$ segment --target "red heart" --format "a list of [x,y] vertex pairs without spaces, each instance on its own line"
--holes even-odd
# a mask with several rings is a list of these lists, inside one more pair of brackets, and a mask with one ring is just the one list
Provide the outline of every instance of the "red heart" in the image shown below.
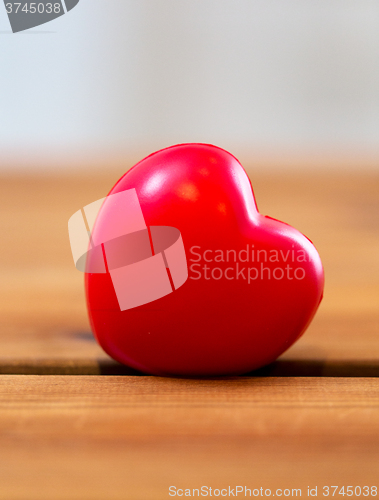
[[[314,316],[322,297],[324,278],[322,263],[314,246],[305,236],[287,224],[259,214],[248,177],[240,163],[229,153],[215,146],[199,144],[187,144],[168,148],[148,156],[126,173],[111,190],[111,195],[135,188],[147,227],[170,226],[179,229],[183,240],[188,266],[188,278],[181,286],[170,288],[172,292],[156,300],[121,311],[111,274],[86,274],[86,288],[89,317],[98,342],[108,354],[118,361],[145,372],[160,375],[205,376],[243,374],[272,362],[300,337]],[[94,232],[104,230],[111,222],[103,207],[95,224]],[[148,290],[152,285],[144,275],[140,284]],[[132,293],[127,279],[124,285]],[[128,213],[121,213],[119,217],[127,217]]]

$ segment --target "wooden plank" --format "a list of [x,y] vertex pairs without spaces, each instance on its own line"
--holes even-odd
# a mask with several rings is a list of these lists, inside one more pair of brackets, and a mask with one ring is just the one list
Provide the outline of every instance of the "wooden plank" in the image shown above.
[[[378,339],[379,323],[377,317],[359,318],[334,318],[321,313],[300,341],[278,359],[275,363],[249,375],[256,376],[281,376],[292,377],[297,376],[368,377],[379,377],[379,343]],[[63,375],[144,375],[137,371],[113,361],[97,346],[91,332],[72,332],[68,330],[49,335],[37,336],[27,341],[32,347],[28,357],[22,336],[16,336],[9,341],[12,346],[3,345],[3,352],[0,358],[0,374]],[[8,348],[13,355],[4,356],[4,347]],[[17,353],[17,342],[19,343],[21,355]]]
[[241,485],[251,488],[301,488],[304,498],[308,486],[321,488],[325,485],[378,485],[379,437],[379,383],[378,379],[310,378],[260,378],[244,377],[210,380],[190,380],[147,377],[108,377],[14,376],[0,376],[0,499],[8,500],[135,499],[167,499],[169,485],[181,488],[199,488],[204,485],[214,488],[226,488]]
[[[73,266],[67,234],[67,219],[80,207],[103,196],[122,172],[109,171],[103,175],[19,177],[4,177],[0,179],[0,229],[2,236],[0,251],[0,373],[70,374],[132,373],[110,360],[95,343],[90,332],[84,302],[83,277]],[[344,376],[379,375],[379,175],[375,173],[355,174],[348,173],[292,174],[262,174],[249,169],[250,175],[261,212],[286,221],[310,236],[319,250],[325,266],[326,276],[325,298],[317,316],[307,332],[275,365],[264,372],[275,375]]]

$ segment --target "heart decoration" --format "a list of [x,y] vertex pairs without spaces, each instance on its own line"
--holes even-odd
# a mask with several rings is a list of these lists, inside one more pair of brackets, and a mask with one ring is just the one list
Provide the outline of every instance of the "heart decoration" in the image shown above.
[[[154,286],[153,270],[131,276],[130,267],[136,261],[146,263],[159,253],[160,273],[163,267],[171,284],[171,292],[122,310],[112,273],[107,264],[109,254],[103,235],[132,215],[129,209],[110,210],[106,202],[102,205],[90,231],[92,238],[102,250],[106,266],[103,272],[92,272],[96,252],[88,252],[85,280],[87,303],[90,321],[97,340],[106,352],[116,360],[141,371],[157,375],[202,376],[236,375],[246,373],[272,362],[301,336],[311,321],[322,299],[324,276],[321,260],[312,242],[293,227],[258,212],[249,178],[238,160],[229,153],[215,146],[200,144],[184,144],[162,150],[147,157],[127,172],[111,190],[108,197],[133,190],[136,194],[150,239],[150,249],[141,258],[133,252],[133,262],[125,262],[117,286],[127,290],[128,298]],[[176,228],[182,239],[188,271],[177,288],[173,282],[167,257],[169,245],[153,245],[154,227]],[[117,255],[127,255],[132,236],[123,240],[125,247],[118,247]]]

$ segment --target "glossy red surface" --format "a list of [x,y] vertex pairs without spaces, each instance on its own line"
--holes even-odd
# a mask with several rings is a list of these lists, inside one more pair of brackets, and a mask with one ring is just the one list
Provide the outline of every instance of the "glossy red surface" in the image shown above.
[[[324,279],[322,263],[311,241],[289,225],[259,214],[256,205],[250,181],[240,163],[229,153],[214,146],[198,144],[187,144],[164,149],[144,159],[125,174],[116,184],[110,195],[135,187],[147,226],[173,226],[180,230],[186,251],[189,273],[187,281],[173,293],[147,304],[124,311],[120,310],[109,274],[86,274],[86,290],[88,310],[92,328],[99,343],[108,354],[120,362],[147,373],[160,375],[205,376],[243,374],[272,362],[300,337],[312,319],[322,298]],[[99,217],[96,224],[107,224],[106,218]],[[249,247],[249,261],[245,262]]]

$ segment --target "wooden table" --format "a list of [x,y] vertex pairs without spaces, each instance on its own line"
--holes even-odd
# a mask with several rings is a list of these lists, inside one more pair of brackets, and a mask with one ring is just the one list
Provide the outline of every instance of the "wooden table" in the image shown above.
[[221,489],[231,487],[263,488],[302,489],[302,497],[307,496],[307,487],[317,487],[321,499],[323,486],[379,486],[379,179],[378,173],[265,174],[249,170],[261,212],[294,225],[313,240],[323,259],[326,275],[325,297],[318,314],[303,338],[273,365],[244,377],[202,380],[167,379],[140,375],[110,360],[95,343],[90,332],[84,304],[83,275],[74,270],[67,233],[67,220],[77,209],[105,195],[122,172],[112,171],[94,175],[7,177],[0,178],[1,229],[0,270],[0,499],[12,500],[99,499],[168,499],[170,486],[193,489],[205,486]]

